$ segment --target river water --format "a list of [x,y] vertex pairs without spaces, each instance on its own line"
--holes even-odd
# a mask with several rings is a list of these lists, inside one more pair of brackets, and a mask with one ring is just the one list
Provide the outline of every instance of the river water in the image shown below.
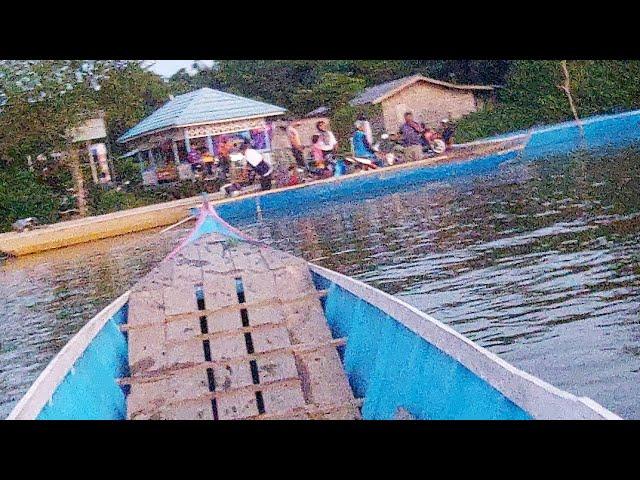
[[[489,174],[462,176],[444,182],[416,185],[369,200],[311,205],[286,219],[268,211],[259,219],[235,219],[235,224],[272,245],[368,283],[397,296],[446,323],[518,367],[575,394],[588,396],[625,418],[640,418],[640,149],[629,149],[617,152],[583,153],[541,160],[508,162]],[[155,230],[23,258],[6,260],[0,267],[0,418],[4,417],[54,355],[83,324],[159,262],[186,232],[187,226],[162,234]]]

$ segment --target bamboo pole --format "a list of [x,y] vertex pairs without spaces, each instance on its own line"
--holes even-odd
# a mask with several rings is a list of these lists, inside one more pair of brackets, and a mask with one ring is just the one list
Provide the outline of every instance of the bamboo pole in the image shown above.
[[161,234],[171,230],[185,223],[190,220],[194,219],[197,217],[195,215],[191,215],[175,223],[168,227],[167,227],[159,232]]
[[581,136],[584,136],[584,132],[583,127],[576,108],[572,95],[570,87],[570,77],[568,69],[566,60],[561,60],[561,66],[564,77],[564,84],[557,87],[564,91],[568,99],[570,107],[572,111],[575,120],[580,130]]

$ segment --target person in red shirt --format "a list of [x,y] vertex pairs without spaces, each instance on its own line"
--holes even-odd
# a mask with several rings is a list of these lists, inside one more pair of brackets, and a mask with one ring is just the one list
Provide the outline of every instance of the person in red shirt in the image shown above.
[[300,183],[300,178],[299,178],[297,169],[296,165],[293,164],[289,166],[288,171],[289,175],[286,184],[285,182],[285,186],[291,186],[296,185]]

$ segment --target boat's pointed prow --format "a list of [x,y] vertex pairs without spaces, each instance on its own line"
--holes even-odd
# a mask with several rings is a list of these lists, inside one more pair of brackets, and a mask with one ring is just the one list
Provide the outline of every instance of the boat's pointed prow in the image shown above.
[[169,254],[167,258],[172,258],[182,249],[187,245],[192,243],[204,235],[212,233],[216,233],[228,238],[258,245],[262,245],[263,243],[247,235],[229,224],[223,219],[219,215],[210,203],[206,194],[203,194],[203,203],[199,209],[196,223],[193,229],[187,237]]

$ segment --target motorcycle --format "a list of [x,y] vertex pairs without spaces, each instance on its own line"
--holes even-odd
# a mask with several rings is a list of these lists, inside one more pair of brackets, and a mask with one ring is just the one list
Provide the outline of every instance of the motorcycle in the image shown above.
[[382,159],[388,165],[400,164],[405,162],[404,153],[404,146],[402,145],[400,136],[391,134],[383,133],[380,137],[380,141],[374,144],[372,147],[378,157]]
[[425,133],[424,137],[426,142],[423,152],[429,156],[434,156],[439,155],[445,152],[447,147],[446,143],[443,139],[442,134],[436,131],[432,130]]
[[[441,154],[446,151],[447,146],[440,133],[434,130],[430,130],[425,134],[424,139],[425,143],[423,147],[423,152],[426,157],[433,157]],[[404,163],[404,158],[403,154],[404,148],[402,144],[401,137],[399,134],[392,135],[384,133],[380,138],[387,141],[387,147],[382,149],[385,153],[385,155],[392,154],[394,158],[394,163]],[[390,142],[392,145],[388,146]]]

